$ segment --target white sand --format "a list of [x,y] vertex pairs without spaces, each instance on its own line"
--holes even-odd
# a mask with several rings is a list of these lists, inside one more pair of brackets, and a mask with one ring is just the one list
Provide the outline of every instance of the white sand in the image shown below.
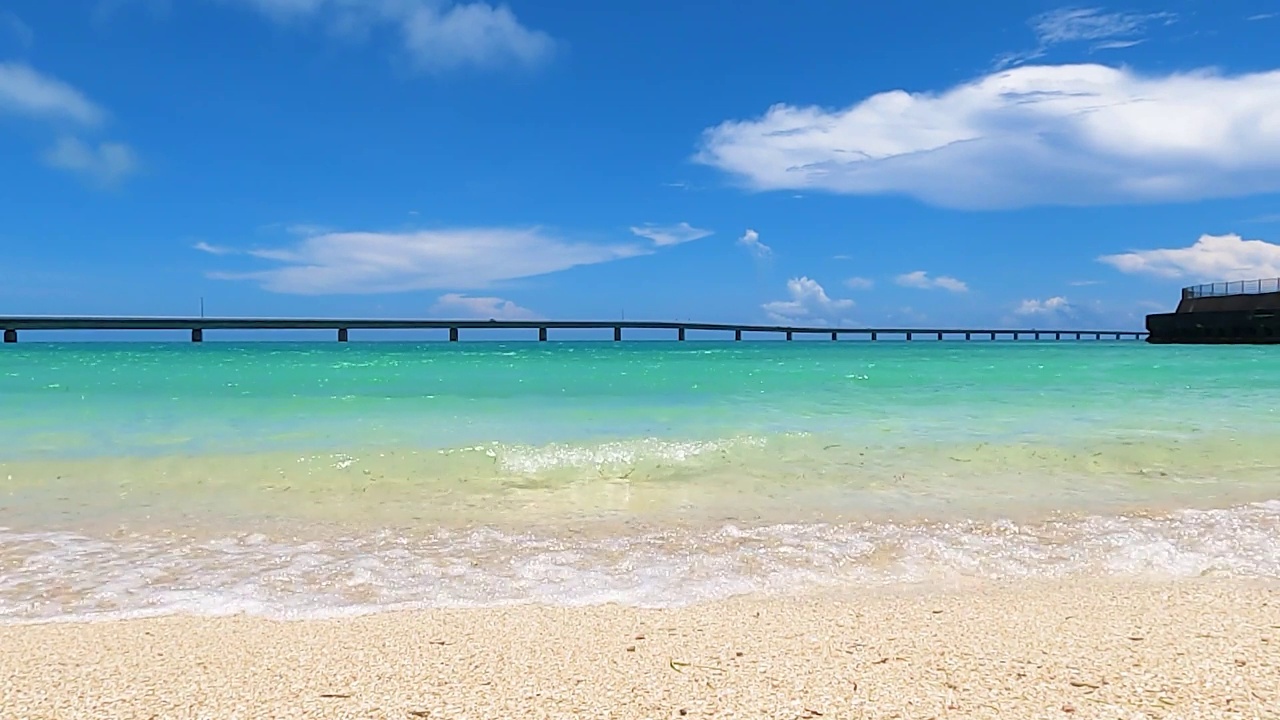
[[572,609],[539,607],[411,612],[322,621],[278,622],[249,618],[185,618],[0,627],[0,718],[398,718],[691,718],[1280,718],[1280,584],[1200,579],[1173,584],[1062,581],[891,593],[866,591],[853,596],[732,600],[674,610],[650,611],[612,606]]

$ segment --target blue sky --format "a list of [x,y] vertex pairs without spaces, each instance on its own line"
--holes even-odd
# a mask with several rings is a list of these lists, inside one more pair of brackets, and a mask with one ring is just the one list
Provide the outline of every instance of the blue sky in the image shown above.
[[680,319],[850,324],[1140,327],[1143,314],[1172,308],[1182,284],[1280,275],[1280,78],[1280,6],[1270,2],[1172,0],[1104,6],[1024,2],[547,2],[473,3],[430,0],[0,0],[0,242],[4,250],[0,313],[194,314],[203,296],[209,314]]

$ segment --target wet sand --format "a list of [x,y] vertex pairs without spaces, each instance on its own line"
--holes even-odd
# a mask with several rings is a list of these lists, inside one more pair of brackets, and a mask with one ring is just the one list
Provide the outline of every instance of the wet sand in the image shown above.
[[87,623],[0,626],[0,707],[5,718],[700,718],[1280,718],[1280,582],[1198,578],[1176,582],[1047,580],[797,597],[741,598],[661,611],[608,605],[579,608],[527,606],[465,610],[426,610],[314,621],[281,622],[250,617],[178,617]]

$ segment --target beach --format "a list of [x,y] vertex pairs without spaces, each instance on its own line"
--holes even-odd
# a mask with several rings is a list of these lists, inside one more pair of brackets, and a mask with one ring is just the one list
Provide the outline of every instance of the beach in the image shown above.
[[0,717],[28,718],[819,717],[1280,718],[1280,445],[1280,369],[1264,348],[1153,347],[1138,343],[588,342],[550,343],[18,344],[0,358],[0,678]]
[[749,718],[1270,718],[1280,716],[1280,583],[1237,580],[1095,581],[1075,579],[764,598],[744,597],[670,609],[640,609],[609,605],[573,608],[528,605],[500,608],[432,610],[294,622],[248,617],[171,617],[118,622],[54,623],[0,628],[0,706],[13,718],[572,718],[744,717]]

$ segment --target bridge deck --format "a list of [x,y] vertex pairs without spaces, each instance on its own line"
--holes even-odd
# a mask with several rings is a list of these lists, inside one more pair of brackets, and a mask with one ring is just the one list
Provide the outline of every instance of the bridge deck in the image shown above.
[[537,329],[541,340],[546,340],[548,329],[612,329],[614,340],[621,340],[623,329],[676,330],[678,340],[684,340],[686,330],[734,332],[737,340],[745,333],[783,334],[788,340],[795,334],[830,335],[833,340],[841,336],[865,336],[874,340],[883,335],[912,339],[916,336],[964,336],[967,340],[977,336],[1021,338],[1028,335],[1040,339],[1047,336],[1056,339],[1143,339],[1147,332],[1104,330],[1059,330],[991,328],[891,328],[767,325],[669,321],[575,320],[443,320],[406,319],[196,317],[46,316],[0,316],[5,342],[16,342],[19,330],[190,330],[193,341],[202,341],[204,330],[243,330],[260,329],[283,330],[324,329],[337,331],[339,340],[346,341],[352,329],[397,329],[402,330],[447,329],[453,342],[459,340],[459,331],[465,329]]

